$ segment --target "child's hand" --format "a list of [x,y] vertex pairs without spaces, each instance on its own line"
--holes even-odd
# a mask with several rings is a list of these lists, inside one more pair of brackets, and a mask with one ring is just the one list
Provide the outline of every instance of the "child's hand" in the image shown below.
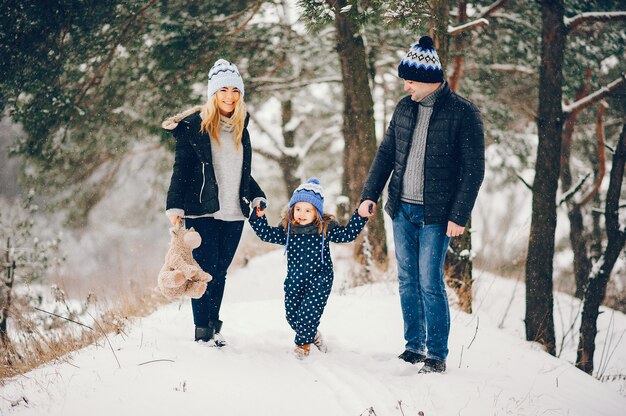
[[264,216],[264,212],[266,208],[266,205],[265,201],[260,201],[259,205],[255,208],[257,218],[258,217],[262,217]]

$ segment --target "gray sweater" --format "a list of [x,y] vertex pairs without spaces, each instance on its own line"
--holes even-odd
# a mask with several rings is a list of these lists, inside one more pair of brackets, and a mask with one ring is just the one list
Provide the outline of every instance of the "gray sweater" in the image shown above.
[[424,163],[427,134],[430,120],[435,102],[442,88],[443,84],[438,89],[418,102],[419,108],[416,125],[413,133],[411,146],[403,179],[401,197],[402,201],[414,204],[423,204],[424,176]]

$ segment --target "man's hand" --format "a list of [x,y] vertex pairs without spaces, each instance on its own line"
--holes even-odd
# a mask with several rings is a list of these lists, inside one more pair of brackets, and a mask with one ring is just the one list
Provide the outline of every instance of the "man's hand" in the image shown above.
[[465,227],[459,225],[451,221],[448,222],[448,223],[446,235],[449,237],[456,237],[464,233]]
[[368,200],[364,200],[360,205],[358,209],[358,214],[363,218],[368,218],[374,216],[376,211],[376,204],[374,201]]

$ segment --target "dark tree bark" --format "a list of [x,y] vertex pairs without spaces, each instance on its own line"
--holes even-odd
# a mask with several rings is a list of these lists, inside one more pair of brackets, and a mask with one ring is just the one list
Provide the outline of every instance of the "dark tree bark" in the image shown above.
[[550,354],[554,355],[556,351],[553,312],[553,264],[556,221],[556,195],[559,177],[561,141],[563,129],[562,94],[563,76],[562,71],[566,32],[564,24],[564,8],[562,0],[540,1],[542,16],[542,33],[538,117],[537,121],[539,139],[533,189],[532,214],[531,227],[526,266],[526,307],[525,320],[527,340],[540,342]]
[[[282,172],[287,190],[286,196],[290,197],[291,193],[300,185],[300,179],[296,174],[300,165],[300,161],[297,156],[293,156],[285,154],[281,158],[279,165]],[[285,148],[293,148],[295,145],[295,135],[296,131],[287,129],[286,127],[292,119],[293,115],[292,102],[291,100],[281,101],[281,110],[282,130]]]
[[[459,309],[467,313],[472,313],[472,292],[473,280],[472,273],[473,267],[472,260],[471,219],[461,236],[451,239],[450,247],[445,259],[444,270],[446,284],[454,290],[457,296]],[[445,74],[446,72],[449,52],[448,48],[450,44],[448,31],[449,9],[449,0],[435,0],[431,4],[433,15],[437,16],[434,20],[434,24],[431,30],[435,37],[435,43],[439,45],[437,49]],[[448,81],[452,90],[456,92],[461,78],[463,65],[463,53],[464,47],[467,43],[467,32],[462,32],[454,37],[452,44],[454,48],[452,61],[453,75]],[[457,24],[464,23],[467,18],[466,1],[458,1],[458,9]],[[434,13],[443,13],[440,17]]]
[[[360,194],[377,149],[375,133],[375,125],[372,94],[369,82],[369,68],[367,63],[364,42],[351,18],[340,10],[348,4],[346,0],[329,2],[335,13],[336,43],[342,72],[344,105],[343,118],[343,134],[345,142],[343,157],[343,194],[349,197],[350,209],[356,209],[360,201]],[[357,240],[355,256],[363,264],[370,258],[380,265],[386,264],[387,251],[382,209],[378,209],[376,215],[368,222],[367,229]],[[363,239],[366,235],[369,241],[370,252],[364,252]]]
[[12,291],[14,279],[15,267],[15,261],[12,260],[10,254],[12,248],[10,239],[7,239],[6,256],[2,270],[3,276],[0,276],[0,350],[2,354],[7,353],[6,357],[9,357],[8,352],[10,348],[10,340],[7,327],[12,301]]
[[[575,297],[583,299],[585,285],[589,274],[591,270],[591,261],[588,255],[587,238],[584,228],[582,206],[574,201],[574,198],[570,198],[567,202],[570,227],[569,237],[574,256]],[[573,181],[570,166],[570,162],[572,142],[575,125],[578,118],[579,111],[574,111],[566,118],[563,134],[561,153],[561,178],[562,190],[567,191],[573,187]],[[589,80],[591,76],[591,71],[587,70],[583,83],[576,96],[576,100],[580,99],[587,95],[589,88]]]
[[624,174],[626,159],[626,125],[624,123],[613,159],[609,185],[606,198],[605,215],[606,230],[608,239],[606,248],[594,270],[589,277],[584,299],[576,366],[591,375],[594,369],[593,360],[595,349],[595,339],[597,332],[597,319],[599,312],[599,307],[603,301],[606,293],[606,287],[616,260],[626,244],[626,229],[620,229],[619,216],[619,203]]

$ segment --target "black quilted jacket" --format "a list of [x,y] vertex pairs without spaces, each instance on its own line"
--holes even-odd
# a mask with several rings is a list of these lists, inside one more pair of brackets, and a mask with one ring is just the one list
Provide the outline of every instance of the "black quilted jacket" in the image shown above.
[[[186,215],[203,215],[219,211],[218,187],[213,168],[210,140],[209,136],[200,132],[201,117],[198,111],[180,120],[172,132],[176,139],[175,159],[171,181],[167,196],[167,209],[176,208],[184,209]],[[257,197],[265,197],[264,193],[251,175],[251,147],[250,138],[247,128],[249,115],[246,119],[242,137],[243,155],[242,175],[239,190],[241,210],[244,216],[248,217],[250,212],[250,203]]]
[[[469,218],[484,176],[484,138],[483,127],[479,111],[475,105],[451,91],[446,83],[435,104],[428,128],[424,166],[424,201],[425,223],[447,223],[449,220],[464,227]],[[370,169],[361,198],[377,201],[390,175],[386,211],[393,219],[399,206],[404,173],[419,109],[419,105],[408,96],[398,103],[386,133]]]

